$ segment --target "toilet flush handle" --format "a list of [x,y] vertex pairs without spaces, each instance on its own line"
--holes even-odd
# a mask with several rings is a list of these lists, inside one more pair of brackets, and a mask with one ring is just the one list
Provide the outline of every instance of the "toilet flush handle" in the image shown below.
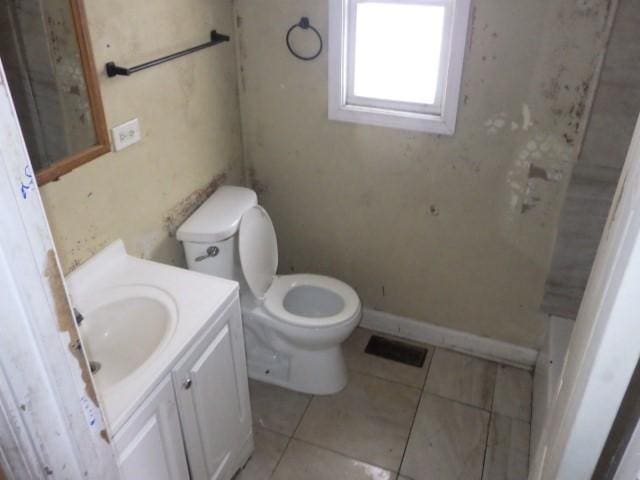
[[195,261],[198,262],[205,260],[205,259],[217,256],[219,252],[219,248],[216,246],[209,246],[206,250],[206,254],[204,255],[199,256],[195,258]]

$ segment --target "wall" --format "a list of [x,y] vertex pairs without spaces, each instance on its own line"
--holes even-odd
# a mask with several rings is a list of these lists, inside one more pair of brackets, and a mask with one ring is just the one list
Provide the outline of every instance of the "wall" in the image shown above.
[[577,314],[593,263],[640,109],[640,66],[637,60],[640,56],[640,3],[633,0],[620,0],[611,35],[582,150],[572,176],[562,213],[552,264],[546,283],[543,309],[549,313],[575,319]]
[[473,9],[456,135],[450,137],[327,121],[327,51],[314,62],[300,62],[289,54],[284,45],[285,30],[305,14],[327,39],[327,3],[310,0],[275,0],[268,2],[236,0],[243,133],[248,180],[272,216],[279,236],[281,272],[315,272],[337,276],[355,286],[366,305],[385,311],[528,346],[535,346],[542,326],[539,310],[562,198],[579,143],[598,64],[605,44],[610,5],[608,0],[547,0],[535,2],[504,0],[477,1]]
[[139,118],[143,137],[141,142],[127,149],[101,157],[44,186],[42,195],[65,274],[116,238],[122,237],[131,253],[164,262],[179,264],[184,262],[180,246],[172,235],[177,225],[222,182],[239,183],[242,179],[242,156],[235,56],[233,42],[202,51],[138,73],[130,77],[107,78],[103,71],[105,63],[112,60],[127,66],[136,64],[204,42],[212,29],[231,34],[233,29],[232,5],[227,0],[199,0],[142,2],[85,0],[96,64],[100,71],[100,81],[108,125],[112,127],[135,117]]

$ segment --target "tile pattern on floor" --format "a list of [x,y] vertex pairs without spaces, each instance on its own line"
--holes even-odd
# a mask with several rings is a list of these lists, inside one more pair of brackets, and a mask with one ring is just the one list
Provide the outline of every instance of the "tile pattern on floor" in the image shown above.
[[292,439],[273,477],[274,480],[291,480],[295,479],[306,480],[344,479],[355,480],[395,480],[396,476],[393,472],[369,465],[328,450],[311,445],[296,439]]
[[249,384],[253,423],[269,430],[289,436],[291,436],[301,419],[311,400],[311,396],[261,382],[250,380]]
[[502,365],[498,367],[493,410],[498,413],[514,418],[529,422],[531,415],[532,389],[532,377],[529,372],[513,367]]
[[309,396],[255,381],[250,382],[256,448],[252,457],[235,480],[296,480],[300,479],[389,480],[465,479],[472,480],[526,480],[528,466],[531,396],[531,374],[523,370],[427,345],[429,351],[424,367],[418,368],[367,354],[363,351],[372,332],[359,327],[343,347],[350,372],[349,384],[343,391],[331,396]]
[[493,412],[490,426],[482,480],[515,480],[527,478],[528,469],[530,427],[529,423],[514,418],[510,418]]
[[426,391],[445,398],[487,410],[491,408],[493,394],[496,377],[497,364],[479,358],[473,357],[449,350],[437,349],[434,356],[426,385]]
[[415,480],[428,479],[450,480],[463,479],[477,479],[481,477],[490,414],[486,411],[430,394],[425,393],[421,400],[403,461],[400,473]]
[[284,452],[289,441],[289,437],[260,427],[254,424],[254,437],[255,449],[251,459],[244,468],[235,478],[235,480],[266,480],[270,479],[273,472]]
[[421,392],[419,389],[352,372],[347,387],[341,392],[335,395],[314,397],[303,419],[294,436],[310,443],[336,451],[357,459],[392,470],[398,471]]

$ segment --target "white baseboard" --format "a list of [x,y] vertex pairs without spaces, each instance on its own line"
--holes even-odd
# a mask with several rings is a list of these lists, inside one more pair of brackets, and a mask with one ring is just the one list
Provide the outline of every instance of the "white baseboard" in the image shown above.
[[545,423],[556,396],[565,358],[575,321],[562,317],[552,316],[547,318],[545,339],[536,363],[533,385],[530,462],[533,462],[535,453],[543,433]]
[[410,340],[426,343],[438,347],[442,347],[505,364],[531,370],[535,367],[538,354],[537,350],[497,340],[412,319],[364,307],[360,326],[366,328],[393,335]]

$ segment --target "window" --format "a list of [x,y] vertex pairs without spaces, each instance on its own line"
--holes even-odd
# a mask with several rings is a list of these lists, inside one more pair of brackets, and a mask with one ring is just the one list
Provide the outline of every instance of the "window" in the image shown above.
[[454,134],[469,14],[470,0],[330,0],[329,89],[329,115],[330,119],[446,134]]

